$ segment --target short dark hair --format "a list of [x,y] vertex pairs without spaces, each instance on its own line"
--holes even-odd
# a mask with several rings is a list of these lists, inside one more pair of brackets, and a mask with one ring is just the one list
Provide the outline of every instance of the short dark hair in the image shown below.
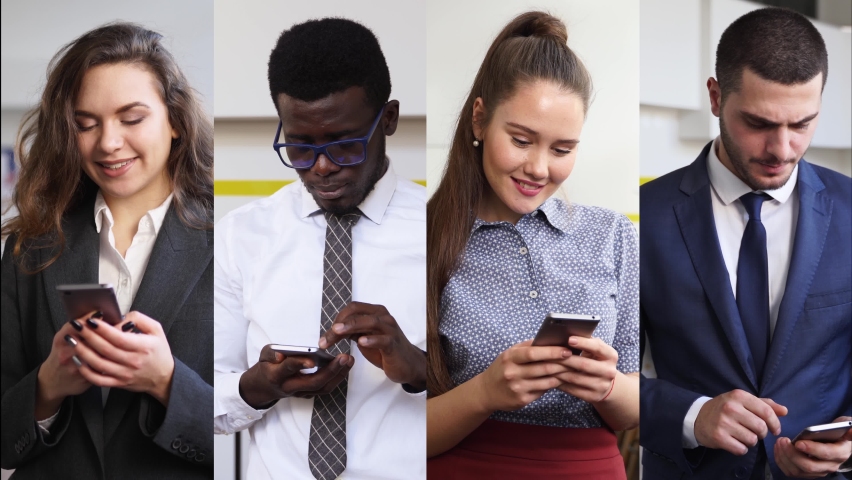
[[747,67],[763,79],[787,85],[806,83],[822,73],[822,84],[824,88],[828,71],[828,61],[826,48],[823,38],[813,24],[803,15],[785,8],[769,7],[749,12],[736,20],[723,32],[716,51],[716,76],[724,99],[727,94],[740,89],[743,69]]
[[281,34],[275,47],[271,53],[268,68],[268,77],[271,96],[277,110],[278,95],[282,93],[302,101],[314,101],[355,86],[364,88],[368,105],[378,112],[390,97],[391,85],[389,70],[376,36],[366,27],[351,20],[340,18],[324,18],[295,25]]

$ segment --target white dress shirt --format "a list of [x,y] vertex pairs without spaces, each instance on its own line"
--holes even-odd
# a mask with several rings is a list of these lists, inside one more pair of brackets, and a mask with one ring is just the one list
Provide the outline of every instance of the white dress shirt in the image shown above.
[[[140,219],[137,231],[123,257],[115,247],[115,238],[112,229],[114,222],[112,213],[99,190],[94,207],[94,216],[96,228],[100,239],[98,263],[99,271],[99,283],[113,285],[121,314],[126,314],[130,308],[143,278],[155,242],[173,197],[173,193],[169,195],[161,205],[149,211]],[[58,412],[52,416],[37,423],[46,431],[58,416]],[[102,387],[102,400],[105,406],[109,391],[109,387]]]
[[[768,267],[770,322],[770,340],[776,324],[791,259],[799,208],[799,199],[796,193],[798,168],[797,164],[786,184],[778,189],[762,191],[771,197],[763,203],[761,210],[761,220],[766,230]],[[720,162],[716,151],[721,141],[717,138],[708,154],[707,166],[711,187],[711,199],[716,230],[724,262],[729,275],[732,291],[735,297],[740,244],[749,217],[739,198],[753,190]],[[701,407],[712,398],[703,396],[695,401],[686,414],[683,429],[683,447],[694,448],[700,446],[694,435],[694,423]]]
[[[319,339],[326,221],[314,199],[298,180],[272,195],[232,211],[219,221],[215,229],[215,324],[214,432],[222,435],[248,429],[251,438],[248,457],[248,479],[313,479],[307,460],[313,398],[283,398],[268,410],[254,410],[239,395],[239,380],[244,371],[257,362],[263,345],[273,343],[316,347]],[[352,230],[352,300],[386,306],[411,343],[425,350],[426,232],[425,188],[396,177],[391,166],[360,206],[363,216]],[[347,430],[347,467],[340,479],[425,479],[426,394],[406,394],[401,385],[389,381],[382,370],[369,363],[354,344],[350,353],[356,358],[349,375],[346,412]]]

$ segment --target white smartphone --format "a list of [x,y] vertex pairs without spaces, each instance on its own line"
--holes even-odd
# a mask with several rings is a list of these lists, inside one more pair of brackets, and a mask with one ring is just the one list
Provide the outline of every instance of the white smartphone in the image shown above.
[[120,310],[111,284],[74,284],[72,285],[60,285],[56,287],[70,320],[80,317],[92,311],[101,311],[104,315],[103,320],[113,325],[119,324],[122,320]]
[[834,423],[811,426],[804,429],[793,439],[793,443],[799,440],[810,440],[819,442],[830,443],[838,441],[848,430],[852,429],[852,421],[843,421]]
[[269,347],[274,351],[279,352],[287,356],[301,356],[313,359],[317,367],[324,367],[334,360],[335,356],[317,347],[311,347],[273,344]]
[[[586,315],[555,313],[552,312],[547,314],[532,344],[534,346],[561,346],[568,347],[568,340],[570,336],[577,336],[590,338],[602,317],[595,315]],[[580,354],[581,350],[569,347],[574,354]]]

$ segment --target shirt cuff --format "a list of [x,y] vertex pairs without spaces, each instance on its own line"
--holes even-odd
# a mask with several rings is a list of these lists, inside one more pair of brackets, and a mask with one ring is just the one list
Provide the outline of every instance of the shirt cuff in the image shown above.
[[215,399],[214,426],[214,434],[227,434],[246,429],[261,419],[272,407],[260,410],[255,409],[246,403],[239,393],[239,383],[242,373],[218,374],[215,379],[214,395]]
[[703,396],[694,401],[692,405],[687,412],[684,419],[682,431],[682,447],[688,449],[693,449],[701,446],[695,437],[694,426],[698,413],[703,405],[712,399],[711,397]]
[[60,412],[61,408],[56,413],[46,419],[37,421],[38,426],[42,431],[45,434],[49,435],[50,433],[49,429],[58,417]]

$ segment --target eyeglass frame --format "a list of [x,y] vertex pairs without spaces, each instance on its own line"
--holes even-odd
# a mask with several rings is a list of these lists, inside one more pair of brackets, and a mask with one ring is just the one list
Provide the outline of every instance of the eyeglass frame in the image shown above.
[[[363,137],[333,141],[319,146],[308,144],[282,143],[278,143],[283,125],[280,119],[273,144],[273,148],[278,155],[281,162],[287,167],[299,170],[307,170],[313,167],[316,163],[320,153],[324,154],[331,162],[338,166],[345,167],[356,166],[366,161],[368,145],[385,111],[385,107],[391,102],[388,102],[381,108],[368,133]],[[364,149],[364,158],[356,163],[339,164],[327,150],[327,147],[343,143],[361,143]],[[296,167],[285,162],[280,152],[280,148],[292,147],[307,148],[312,149],[314,156],[313,160],[308,166],[302,167]]]

